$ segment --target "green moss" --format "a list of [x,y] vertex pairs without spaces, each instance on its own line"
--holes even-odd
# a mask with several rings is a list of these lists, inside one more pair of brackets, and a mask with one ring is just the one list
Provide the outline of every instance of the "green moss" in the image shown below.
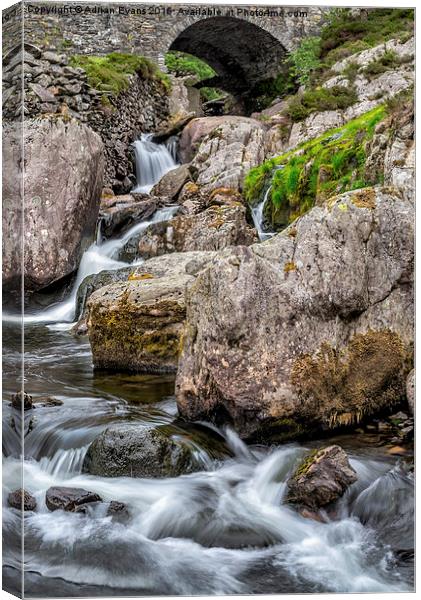
[[319,452],[319,449],[315,449],[309,454],[304,458],[294,473],[293,478],[297,479],[301,476],[306,474],[308,470],[314,462],[314,460]]
[[397,334],[389,330],[374,331],[370,330],[365,333],[355,335],[343,350],[337,351],[328,344],[323,342],[318,352],[313,355],[304,355],[297,359],[291,371],[291,380],[301,401],[302,419],[314,413],[316,406],[320,421],[330,428],[358,423],[367,415],[374,414],[380,410],[385,410],[399,403],[404,395],[406,375],[409,370],[407,355],[408,351]]
[[317,201],[322,202],[330,197],[347,191],[367,187],[364,177],[365,165],[365,145],[373,136],[375,127],[386,115],[385,107],[380,106],[341,127],[327,132],[318,138],[311,140],[280,156],[269,160],[251,170],[245,178],[244,191],[247,202],[252,206],[258,203],[269,186],[271,190],[264,208],[265,219],[276,229],[281,229],[314,206]]
[[[178,51],[169,51],[165,57],[165,63],[169,72],[177,76],[191,76],[199,82],[215,77],[218,74],[206,62],[197,57],[187,53]],[[208,101],[220,99],[226,94],[218,88],[205,86],[200,88],[201,97],[204,102]]]
[[136,73],[144,79],[155,80],[160,82],[166,91],[169,91],[171,86],[168,75],[162,73],[152,61],[144,57],[133,54],[124,54],[115,52],[104,56],[90,56],[74,55],[70,60],[70,64],[74,67],[83,68],[87,75],[89,84],[94,88],[100,91],[106,92],[112,95],[117,95],[128,87],[129,83],[129,76]]

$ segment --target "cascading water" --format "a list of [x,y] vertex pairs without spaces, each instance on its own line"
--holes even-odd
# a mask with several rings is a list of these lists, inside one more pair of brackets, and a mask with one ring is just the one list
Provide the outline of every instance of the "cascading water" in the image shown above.
[[140,139],[134,142],[136,165],[137,186],[132,191],[139,193],[149,193],[152,188],[161,178],[165,174],[173,169],[177,167],[176,158],[172,153],[176,153],[176,147],[168,147],[163,144],[157,144],[152,142],[153,134],[142,134]]
[[[413,476],[378,449],[358,446],[354,435],[342,442],[359,477],[335,507],[335,515],[322,522],[306,518],[283,502],[289,476],[307,449],[297,444],[286,444],[275,449],[245,445],[232,430],[219,431],[221,448],[227,449],[216,459],[200,437],[190,430],[188,436],[192,453],[201,466],[201,471],[175,478],[152,479],[99,477],[83,473],[83,461],[90,442],[111,424],[135,420],[141,427],[155,423],[170,427],[176,413],[173,376],[92,373],[90,343],[58,328],[45,327],[45,323],[73,320],[78,286],[89,273],[128,266],[117,259],[120,249],[153,222],[169,219],[178,208],[170,207],[157,212],[151,221],[138,223],[118,239],[102,242],[101,234],[83,256],[70,298],[38,315],[27,315],[25,331],[25,389],[38,401],[47,394],[62,402],[61,406],[40,403],[25,419],[23,486],[37,501],[36,511],[25,513],[25,593],[27,597],[55,597],[58,591],[65,597],[143,595],[198,595],[339,592],[396,592],[413,590],[413,566],[411,561],[413,510]],[[20,414],[7,401],[16,390],[16,373],[20,367],[20,317],[6,320],[3,331],[4,346],[3,481],[4,582],[8,589],[18,590],[21,578],[20,547],[21,513],[7,505],[7,494],[21,486]],[[80,487],[98,493],[105,502],[116,500],[127,504],[129,517],[124,523],[107,516],[103,505],[92,505],[87,514],[58,511],[50,512],[45,505],[45,492],[51,486]],[[271,234],[261,230],[262,216],[269,189],[254,215],[261,239]]]
[[252,209],[252,218],[260,240],[264,241],[270,238],[275,235],[275,232],[268,232],[263,229],[263,214],[265,205],[272,188],[272,186],[270,186],[265,193],[262,201]]

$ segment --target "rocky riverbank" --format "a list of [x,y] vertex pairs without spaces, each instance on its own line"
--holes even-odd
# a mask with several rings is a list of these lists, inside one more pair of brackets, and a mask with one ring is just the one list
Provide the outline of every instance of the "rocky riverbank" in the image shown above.
[[[14,376],[19,360],[16,331],[21,315],[7,315],[7,402],[5,420],[7,537],[16,545],[17,525],[23,510],[27,527],[28,566],[47,586],[58,573],[70,585],[93,586],[98,591],[172,592],[176,594],[353,591],[407,591],[412,585],[413,522],[414,340],[414,168],[413,37],[407,29],[395,38],[353,39],[327,49],[303,82],[258,113],[209,117],[193,111],[183,79],[171,80],[141,57],[115,53],[102,57],[72,57],[25,46],[29,116],[25,132],[26,194],[24,261],[22,266],[14,235],[5,243],[5,285],[12,294],[18,291],[23,267],[29,307],[25,315],[27,354],[26,393],[18,393]],[[6,225],[15,231],[21,218],[18,189],[9,181]],[[12,139],[5,156],[12,172],[19,173],[19,138],[12,122],[5,123]],[[16,475],[21,429],[25,437],[25,490]],[[6,80],[16,86],[17,54],[7,57]],[[87,553],[98,557],[94,575],[85,564]],[[334,551],[333,576],[320,578]],[[122,557],[116,570],[112,549],[116,543]],[[71,547],[71,561],[63,574],[62,559]],[[57,90],[50,89],[53,72],[59,78]],[[318,43],[329,46],[327,33]],[[17,568],[12,554],[7,566]]]

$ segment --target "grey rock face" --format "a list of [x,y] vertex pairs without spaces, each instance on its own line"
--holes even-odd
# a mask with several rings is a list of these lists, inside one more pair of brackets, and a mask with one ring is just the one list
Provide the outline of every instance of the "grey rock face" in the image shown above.
[[164,175],[151,191],[151,195],[165,197],[171,201],[175,201],[184,184],[191,179],[188,165],[182,165],[177,168]]
[[286,497],[286,502],[302,505],[312,509],[317,509],[328,505],[334,502],[343,495],[348,487],[357,480],[357,474],[350,464],[347,455],[340,446],[333,445],[326,448],[316,451],[305,458],[294,474],[288,481],[288,491]]
[[[102,153],[103,147],[99,136],[90,129],[73,121],[68,123],[61,121],[35,120],[25,122],[25,180],[24,265],[25,287],[29,290],[41,289],[70,274],[76,269],[84,250],[91,242],[94,234],[99,207],[104,162]],[[5,287],[17,287],[21,270],[13,238],[7,235],[14,224],[12,211],[3,211],[4,250],[3,261]],[[5,164],[5,168],[13,172],[15,165]],[[19,202],[19,195],[14,200],[15,204]]]
[[250,169],[263,162],[264,156],[265,128],[259,121],[237,117],[225,117],[220,125],[210,131],[202,141],[191,163],[191,171],[196,182],[205,191],[210,191],[220,188],[229,188],[236,191],[242,191],[245,176]]
[[198,214],[182,215],[176,217],[170,221],[150,225],[140,238],[138,245],[138,255],[147,258],[173,252],[220,250],[227,247],[238,245],[249,245],[257,241],[256,230],[248,225],[246,219],[246,209],[242,206],[213,206]]
[[58,487],[50,487],[46,493],[46,502],[47,508],[51,511],[59,510],[59,509],[70,512],[76,512],[77,508],[82,505],[95,502],[101,502],[101,498],[98,494],[88,491],[82,488]]
[[314,428],[329,428],[358,421],[363,417],[400,401],[404,393],[406,370],[406,352],[413,340],[412,282],[413,274],[413,204],[389,189],[367,188],[332,198],[328,206],[315,208],[267,242],[247,248],[239,247],[221,252],[199,276],[188,297],[186,326],[177,379],[177,400],[180,413],[189,420],[208,419],[218,422],[231,422],[243,437],[258,437],[266,427],[276,429],[280,437],[295,437]]
[[127,423],[113,426],[102,432],[90,445],[83,466],[83,471],[95,475],[105,477],[115,477],[120,476],[152,478],[157,477],[172,477],[198,470],[198,465],[194,463],[191,452],[187,446],[180,441],[166,434],[163,428],[144,427],[134,423]]

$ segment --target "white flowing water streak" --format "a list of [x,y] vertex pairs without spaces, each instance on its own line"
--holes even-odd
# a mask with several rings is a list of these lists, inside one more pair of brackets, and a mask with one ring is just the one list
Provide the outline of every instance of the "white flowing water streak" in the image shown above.
[[254,224],[258,233],[259,238],[261,241],[265,241],[275,235],[275,232],[268,232],[263,230],[263,213],[266,202],[272,189],[271,185],[267,190],[262,201],[256,206],[252,210],[252,216]]
[[[129,264],[114,258],[118,253],[131,238],[145,230],[150,224],[168,220],[173,216],[178,209],[177,205],[158,210],[150,220],[137,223],[118,239],[113,239],[99,245],[93,243],[83,255],[80,263],[76,279],[71,292],[67,299],[50,307],[42,312],[35,314],[27,314],[24,318],[24,323],[72,323],[75,317],[75,306],[78,288],[86,276],[98,273],[104,270],[114,270],[128,266]],[[19,315],[11,315],[4,313],[3,321],[20,323],[23,318]],[[140,264],[142,260],[131,263],[135,265]]]
[[171,155],[176,153],[176,149],[174,145],[169,147],[163,144],[157,144],[152,141],[152,134],[142,134],[140,139],[134,142],[136,165],[137,186],[132,191],[139,193],[149,193],[153,186],[168,172],[177,167],[175,156]]

